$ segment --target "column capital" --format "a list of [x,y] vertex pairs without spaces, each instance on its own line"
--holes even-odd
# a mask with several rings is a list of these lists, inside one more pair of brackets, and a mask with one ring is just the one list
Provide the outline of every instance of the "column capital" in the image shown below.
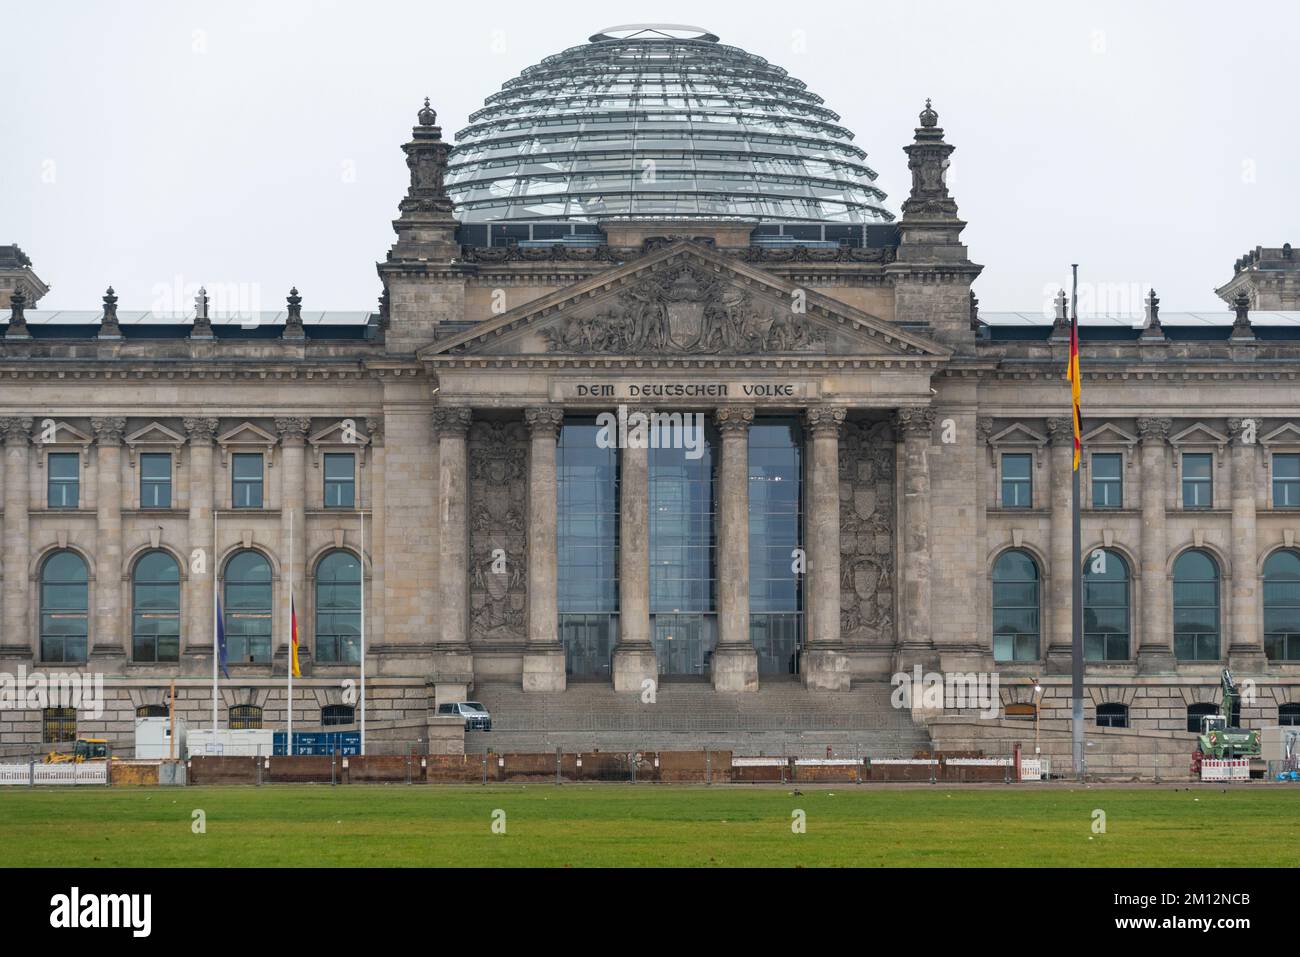
[[994,420],[990,417],[985,416],[977,418],[976,429],[979,446],[988,446],[994,433]]
[[472,417],[472,410],[467,408],[451,407],[442,407],[433,409],[432,417],[435,439],[443,436],[463,438],[467,433]]
[[304,444],[311,427],[311,421],[309,417],[301,416],[284,416],[275,418],[275,427],[282,445],[290,446],[299,446]]
[[901,407],[895,413],[895,425],[903,434],[904,438],[929,437],[933,430],[935,415],[934,410],[928,406]]
[[1047,418],[1045,422],[1050,444],[1054,446],[1059,445],[1068,445],[1072,446],[1074,434],[1072,417],[1065,416]]
[[121,446],[124,435],[126,424],[126,417],[96,417],[91,419],[91,425],[96,437],[96,443],[101,446]]
[[367,417],[366,423],[367,427],[367,434],[372,447],[379,447],[384,445],[384,420],[380,417],[371,418]]
[[183,421],[183,427],[189,439],[190,445],[200,445],[209,444],[214,441],[219,425],[219,419],[215,417],[185,417]]
[[812,406],[807,409],[805,415],[807,425],[814,435],[829,435],[837,437],[847,415],[847,410],[839,407],[825,406]]
[[[1251,447],[1257,442],[1257,431],[1260,424],[1260,419],[1233,417],[1226,420],[1227,430],[1230,437],[1230,445]],[[1251,436],[1251,441],[1245,441],[1247,435]]]
[[753,407],[739,406],[721,406],[716,409],[713,416],[715,426],[722,436],[733,435],[745,435],[753,422],[755,413]]
[[525,421],[532,435],[536,437],[543,437],[547,436],[554,438],[562,424],[564,415],[563,410],[556,407],[545,406],[526,408],[524,414]]
[[30,443],[33,421],[32,417],[12,416],[0,418],[0,430],[4,435],[4,441],[7,446],[25,446]]
[[1139,417],[1136,421],[1137,430],[1141,439],[1144,443],[1151,442],[1162,445],[1168,439],[1172,424],[1172,419],[1164,417]]

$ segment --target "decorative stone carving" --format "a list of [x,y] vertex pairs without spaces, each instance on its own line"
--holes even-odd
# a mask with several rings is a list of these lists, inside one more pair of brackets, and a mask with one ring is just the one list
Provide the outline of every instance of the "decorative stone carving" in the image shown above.
[[[1248,444],[1253,444],[1259,440],[1255,435],[1258,431],[1261,420],[1257,418],[1246,418],[1232,417],[1225,420],[1231,443],[1235,445]],[[1244,437],[1248,435],[1255,436],[1251,442],[1245,442]]]
[[638,277],[621,290],[613,307],[601,315],[562,317],[554,327],[543,331],[551,352],[587,354],[716,354],[772,352],[802,352],[824,347],[824,335],[802,314],[793,314],[786,305],[768,301],[755,305],[748,291],[727,283],[693,262],[682,260]]
[[896,247],[855,247],[844,245],[833,248],[811,248],[801,245],[790,247],[755,246],[746,247],[740,258],[747,262],[766,263],[799,263],[842,262],[889,263],[895,261],[897,253]]
[[30,443],[33,419],[29,417],[14,416],[0,418],[0,431],[4,436],[5,446],[25,446]]
[[1072,445],[1074,436],[1073,427],[1073,421],[1071,417],[1054,417],[1046,419],[1046,426],[1049,436],[1049,440],[1052,445]]
[[91,419],[91,425],[99,445],[120,446],[125,433],[126,421],[125,417],[97,417]]
[[606,245],[587,247],[566,245],[561,242],[547,247],[521,247],[517,245],[494,247],[462,246],[460,258],[462,262],[475,263],[529,262],[544,261],[600,262],[618,262],[623,260]]
[[930,436],[933,431],[935,415],[934,410],[928,407],[907,407],[897,410],[895,424],[905,437]]
[[275,417],[275,427],[280,439],[281,443],[287,445],[304,443],[310,430],[311,421],[309,417],[297,416]]
[[527,560],[527,481],[528,429],[522,421],[479,421],[468,430],[469,483],[468,496],[471,639],[525,640],[527,596],[526,566]]
[[215,417],[187,417],[182,420],[184,429],[191,444],[207,444],[214,441],[219,427],[219,419]]
[[749,407],[733,406],[723,406],[715,410],[714,417],[714,423],[719,433],[742,433],[751,426],[754,418],[754,409]]
[[525,420],[532,434],[543,434],[549,432],[552,437],[556,435],[563,421],[563,410],[555,407],[538,407],[525,409]]
[[994,420],[988,417],[981,417],[977,419],[976,428],[979,447],[988,446],[994,433]]
[[434,409],[432,415],[435,440],[439,434],[456,435],[454,434],[465,435],[469,427],[472,416],[472,410],[465,408],[448,407]]
[[829,432],[837,435],[846,418],[846,409],[828,406],[812,406],[806,410],[806,423],[815,436],[818,432]]
[[840,617],[843,640],[890,644],[894,642],[895,494],[895,444],[889,423],[854,421],[844,424],[839,446],[841,581]]
[[1168,440],[1172,424],[1172,419],[1159,417],[1139,417],[1136,421],[1137,430],[1143,442],[1152,441],[1163,443]]

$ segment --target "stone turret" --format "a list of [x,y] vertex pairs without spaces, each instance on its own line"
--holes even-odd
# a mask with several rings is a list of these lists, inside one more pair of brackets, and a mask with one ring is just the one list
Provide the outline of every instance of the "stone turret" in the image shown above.
[[14,292],[19,289],[24,295],[26,308],[34,308],[38,302],[49,290],[49,286],[34,273],[30,258],[16,245],[0,245],[0,309],[10,309]]
[[1257,311],[1300,311],[1300,257],[1289,242],[1278,248],[1257,247],[1234,262],[1234,278],[1215,290],[1217,295],[1236,310],[1235,300],[1242,292],[1248,297],[1250,309]]

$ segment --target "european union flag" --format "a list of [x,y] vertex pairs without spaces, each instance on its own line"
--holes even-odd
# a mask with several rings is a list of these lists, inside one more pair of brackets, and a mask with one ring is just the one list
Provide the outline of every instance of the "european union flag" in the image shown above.
[[224,629],[224,617],[221,608],[220,598],[217,598],[217,640],[220,668],[225,677],[229,680],[228,666],[227,644]]

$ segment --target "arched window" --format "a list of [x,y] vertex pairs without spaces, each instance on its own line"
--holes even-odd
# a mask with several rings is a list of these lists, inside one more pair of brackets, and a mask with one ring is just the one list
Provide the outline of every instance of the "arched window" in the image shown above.
[[354,706],[337,704],[323,706],[321,710],[321,722],[323,727],[347,725],[355,723],[355,711]]
[[1176,659],[1189,661],[1206,660],[1218,660],[1220,656],[1219,607],[1220,597],[1220,577],[1218,564],[1206,551],[1190,550],[1180,554],[1173,567],[1174,649]]
[[1128,707],[1121,703],[1106,703],[1097,705],[1096,714],[1096,727],[1127,728],[1129,725],[1129,714]]
[[1008,719],[1019,719],[1032,720],[1036,718],[1037,714],[1037,706],[1032,703],[1010,703],[1004,706],[1004,716]]
[[239,552],[227,563],[225,575],[224,630],[227,646],[227,656],[230,663],[263,663],[270,662],[273,613],[272,572],[268,560],[257,551],[245,550]]
[[75,741],[77,736],[77,712],[75,707],[49,707],[42,710],[42,743],[59,743]]
[[359,561],[353,553],[336,549],[323,557],[316,568],[315,639],[315,656],[317,661],[356,663],[360,660],[361,594],[361,569]]
[[1130,578],[1128,565],[1121,555],[1110,549],[1097,549],[1085,556],[1083,570],[1084,610],[1084,646],[1085,658],[1090,661],[1124,661],[1129,659],[1130,596],[1129,591]]
[[168,708],[164,705],[156,704],[146,704],[136,708],[136,718],[148,718],[167,717],[169,714]]
[[994,659],[999,662],[1032,661],[1039,659],[1040,635],[1040,615],[1039,570],[1032,556],[1022,550],[1013,549],[1001,553],[994,566],[992,602]]
[[1266,656],[1269,660],[1300,661],[1300,553],[1287,549],[1274,551],[1266,561],[1263,569],[1264,639]]
[[42,662],[85,662],[87,658],[88,628],[88,572],[84,560],[75,552],[64,550],[51,554],[42,564],[40,576],[40,648]]
[[1278,722],[1280,726],[1300,726],[1300,704],[1290,703],[1292,704],[1284,704],[1279,706]]
[[173,557],[160,549],[144,554],[135,565],[132,588],[133,659],[138,662],[177,662],[179,658],[180,584],[179,566]]
[[262,708],[256,705],[244,704],[230,707],[229,726],[231,730],[246,729],[258,730],[262,728]]
[[[1216,715],[1221,713],[1220,704],[1210,703],[1195,703],[1187,706],[1187,730],[1200,734],[1202,717],[1210,715]],[[1240,700],[1234,706],[1228,722],[1230,727],[1240,727]]]

